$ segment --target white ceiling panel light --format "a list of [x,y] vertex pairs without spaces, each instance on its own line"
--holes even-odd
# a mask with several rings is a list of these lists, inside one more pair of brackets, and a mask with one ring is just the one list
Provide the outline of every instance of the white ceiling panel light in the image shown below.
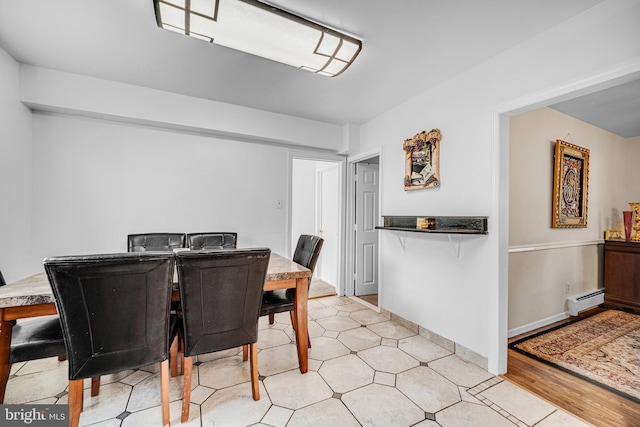
[[337,76],[346,70],[358,55],[362,47],[362,42],[355,38],[257,0],[154,0],[156,20],[159,27],[213,43],[286,64],[325,76]]

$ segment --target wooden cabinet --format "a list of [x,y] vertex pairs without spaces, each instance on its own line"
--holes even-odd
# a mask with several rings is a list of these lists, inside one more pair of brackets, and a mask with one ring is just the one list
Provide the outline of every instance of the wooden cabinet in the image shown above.
[[633,242],[605,240],[604,253],[604,282],[605,292],[604,303],[606,308],[614,308],[631,309],[640,313],[640,242]]

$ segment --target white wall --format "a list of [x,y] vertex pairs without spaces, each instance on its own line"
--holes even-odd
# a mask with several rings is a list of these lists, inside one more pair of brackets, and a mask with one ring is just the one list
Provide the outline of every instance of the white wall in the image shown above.
[[7,281],[12,282],[29,274],[31,262],[25,255],[31,246],[30,222],[31,214],[31,115],[29,109],[19,102],[19,65],[0,48],[0,217],[0,235],[2,239],[0,246],[0,270]]
[[[602,241],[605,229],[616,228],[622,219],[621,211],[627,209],[626,201],[640,195],[640,181],[625,181],[626,171],[635,168],[628,153],[630,145],[626,139],[551,109],[543,108],[512,117],[510,123],[510,184],[509,211],[510,219],[509,238],[510,242],[509,269],[509,325],[510,335],[524,332],[565,317],[567,296],[593,290],[603,285]],[[587,227],[571,229],[551,228],[555,139],[562,139],[590,150],[588,189]]]
[[68,113],[150,125],[179,130],[185,132],[194,132],[263,143],[286,144],[299,147],[311,147],[329,151],[348,150],[350,139],[341,126],[235,105],[218,102],[95,78],[27,65],[21,65],[21,101],[34,109]]
[[[340,126],[82,76],[17,63],[1,50],[0,64],[3,78],[0,87],[3,137],[2,142],[3,203],[14,208],[1,215],[5,241],[0,266],[9,282],[42,270],[42,257],[54,255],[125,250],[127,233],[158,231],[192,232],[237,230],[239,246],[267,246],[287,256],[289,248],[289,151],[293,146],[301,153],[328,155],[349,146]],[[283,200],[283,209],[276,209],[276,200]]]
[[[508,233],[504,224],[508,221],[507,184],[499,181],[508,171],[508,140],[500,142],[505,133],[499,127],[499,114],[508,105],[523,107],[542,101],[540,93],[560,93],[559,86],[569,93],[573,84],[596,76],[609,75],[626,66],[633,72],[640,72],[640,27],[636,24],[640,11],[640,3],[633,1],[611,1],[602,4],[440,85],[362,125],[360,142],[362,151],[384,146],[380,167],[385,180],[381,185],[381,215],[489,215],[489,235],[482,237],[461,237],[461,255],[457,258],[447,238],[428,235],[406,235],[405,250],[400,249],[398,232],[380,231],[382,304],[384,308],[449,339],[487,358],[489,371],[499,373],[506,369],[507,310],[506,239],[498,230]],[[442,185],[438,189],[404,192],[402,182],[404,171],[402,142],[416,133],[436,127],[442,131],[441,160]]]
[[238,247],[267,246],[276,252],[285,253],[288,233],[285,209],[276,209],[276,200],[288,201],[287,186],[287,151],[283,148],[221,139],[95,119],[46,113],[34,113],[34,157],[33,262],[33,269],[37,271],[38,261],[47,256],[58,255],[126,251],[126,234],[146,232],[177,232],[234,231],[238,233]]
[[291,225],[291,248],[292,254],[296,247],[298,239],[301,234],[315,234],[316,226],[316,161],[312,160],[298,159],[294,159],[292,167],[292,200],[291,204],[292,208]]

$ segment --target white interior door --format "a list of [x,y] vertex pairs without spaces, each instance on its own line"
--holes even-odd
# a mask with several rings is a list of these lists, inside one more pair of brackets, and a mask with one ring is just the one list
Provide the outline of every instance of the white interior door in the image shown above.
[[329,164],[329,168],[318,170],[318,216],[317,214],[318,222],[317,227],[318,231],[318,235],[324,239],[323,246],[317,269],[317,277],[332,285],[337,286],[338,282],[338,262],[339,226],[339,201],[336,195],[339,194],[339,169],[337,164]]
[[368,295],[378,293],[378,254],[376,225],[378,216],[378,164],[356,163],[356,185],[355,240],[356,244],[355,269],[356,276],[355,281],[355,295]]

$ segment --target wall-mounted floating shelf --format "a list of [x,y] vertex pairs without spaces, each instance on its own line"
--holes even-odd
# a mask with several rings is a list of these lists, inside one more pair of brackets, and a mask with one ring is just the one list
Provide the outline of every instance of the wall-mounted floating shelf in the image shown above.
[[[488,235],[487,217],[445,216],[383,216],[383,226],[377,226],[375,229],[423,233],[444,234],[448,235],[451,244],[455,254],[459,259],[460,253],[460,236],[454,239],[452,235]],[[405,239],[398,237],[403,250],[405,250]]]
[[383,216],[383,226],[376,227],[376,229],[387,230],[393,230],[426,233],[457,234],[488,234],[487,217],[447,216]]

